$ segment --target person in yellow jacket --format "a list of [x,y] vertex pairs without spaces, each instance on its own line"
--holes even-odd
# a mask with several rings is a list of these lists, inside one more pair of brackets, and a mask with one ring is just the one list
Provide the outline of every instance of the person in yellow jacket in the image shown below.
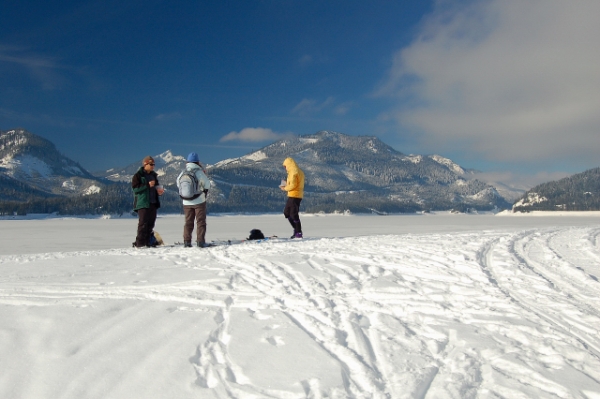
[[287,192],[288,198],[284,210],[284,216],[288,219],[294,230],[294,232],[291,238],[302,238],[302,229],[299,214],[300,204],[302,200],[304,192],[304,187],[305,179],[303,171],[299,168],[294,159],[288,157],[283,161],[283,166],[287,171],[287,178],[285,186],[280,187],[282,190]]

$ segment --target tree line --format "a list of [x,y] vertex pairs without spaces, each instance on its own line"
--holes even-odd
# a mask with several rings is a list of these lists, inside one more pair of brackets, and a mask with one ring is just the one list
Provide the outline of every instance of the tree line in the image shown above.
[[[579,174],[555,181],[541,184],[528,191],[522,198],[522,205],[513,207],[513,212],[546,211],[555,211],[559,210],[576,211],[595,211],[600,210],[600,168],[594,168]],[[532,203],[528,201],[529,196],[545,197],[543,201]]]
[[[305,197],[302,203],[302,211],[310,213],[329,213],[349,211],[356,213],[412,213],[420,211],[431,211],[454,210],[465,212],[469,210],[491,210],[496,204],[487,202],[475,203],[461,203],[452,198],[439,197],[435,200],[426,202],[400,199],[382,191],[366,190],[335,193],[325,193],[305,192]],[[62,215],[83,215],[122,214],[131,213],[133,208],[133,194],[129,183],[115,183],[105,187],[98,193],[83,196],[38,198],[30,201],[0,201],[0,215],[24,215],[34,213],[48,214],[55,213]],[[282,212],[285,202],[286,195],[278,188],[234,185],[230,186],[221,185],[209,192],[208,199],[208,213],[271,213]],[[172,184],[161,198],[161,213],[182,213],[182,202],[178,195],[176,186]]]

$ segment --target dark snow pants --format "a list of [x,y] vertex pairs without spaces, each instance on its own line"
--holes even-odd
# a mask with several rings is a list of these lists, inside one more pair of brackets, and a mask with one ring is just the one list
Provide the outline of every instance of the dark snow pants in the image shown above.
[[294,233],[301,233],[302,229],[300,220],[299,215],[300,204],[302,200],[301,198],[288,197],[284,210],[284,215],[288,220],[294,229]]
[[136,241],[135,243],[136,247],[142,247],[146,246],[150,244],[150,235],[154,228],[157,216],[157,210],[158,208],[156,204],[150,204],[150,208],[143,208],[138,210],[138,225]]

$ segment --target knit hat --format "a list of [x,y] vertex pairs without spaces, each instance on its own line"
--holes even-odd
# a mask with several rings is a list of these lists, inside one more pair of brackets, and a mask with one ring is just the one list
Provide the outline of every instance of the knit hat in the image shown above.
[[149,156],[147,156],[143,159],[142,164],[145,165],[151,162],[155,162],[154,161],[153,157]]
[[198,154],[194,152],[192,152],[188,155],[187,160],[187,162],[192,162],[197,163],[201,162],[199,160]]

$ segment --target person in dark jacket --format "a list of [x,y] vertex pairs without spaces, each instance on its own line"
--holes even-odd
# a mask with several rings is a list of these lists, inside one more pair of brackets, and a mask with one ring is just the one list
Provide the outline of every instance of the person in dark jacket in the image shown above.
[[142,160],[142,165],[132,178],[132,188],[134,195],[134,210],[138,215],[138,225],[136,241],[133,244],[136,248],[149,247],[151,234],[155,225],[157,215],[157,211],[160,207],[159,197],[163,194],[164,190],[159,186],[158,175],[154,172],[155,162],[151,156],[147,156]]

